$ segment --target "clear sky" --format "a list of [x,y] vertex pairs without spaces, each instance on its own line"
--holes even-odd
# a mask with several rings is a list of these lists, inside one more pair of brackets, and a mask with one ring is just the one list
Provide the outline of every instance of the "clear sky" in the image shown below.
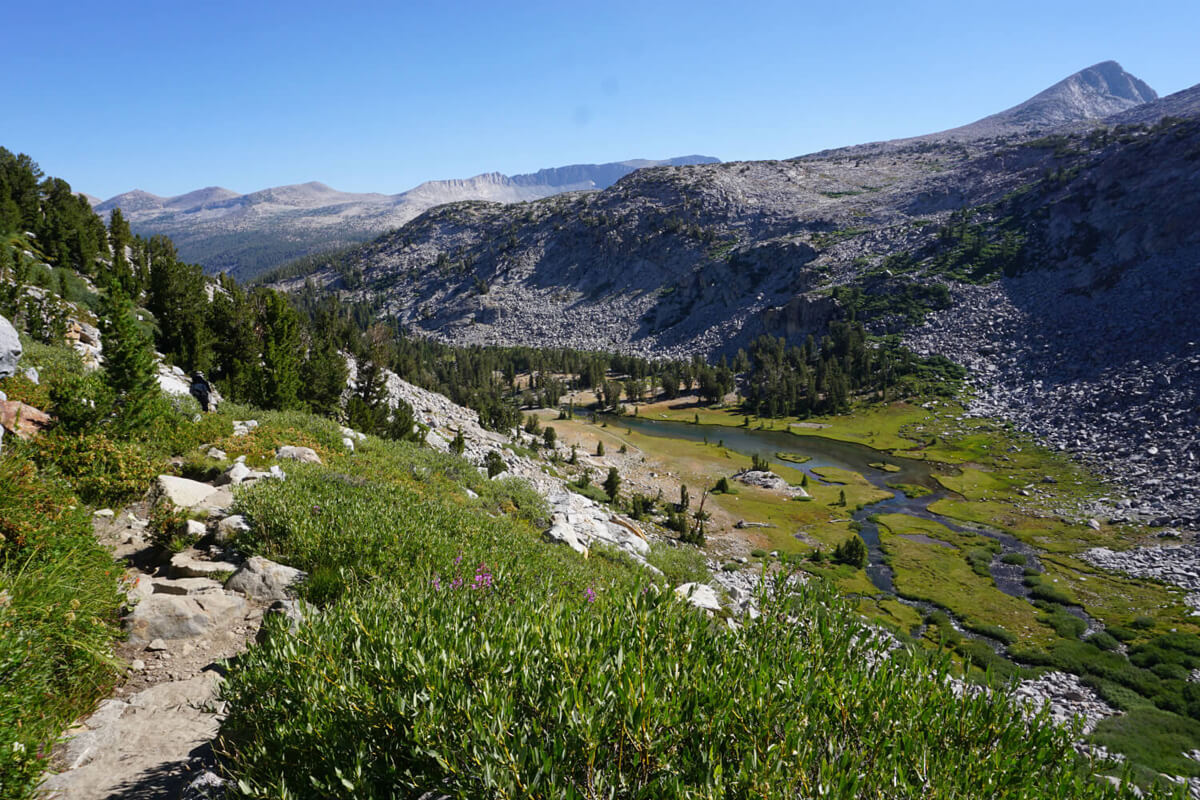
[[307,2],[132,0],[104,2],[5,3],[5,35],[0,50],[0,146],[32,155],[47,173],[68,179],[75,189],[104,197],[137,188],[168,196],[215,184],[241,192],[316,179],[346,191],[399,192],[427,179],[466,177],[491,170],[512,174],[550,166],[700,153],[728,160],[789,157],[830,147],[937,131],[1010,107],[1083,67],[1112,58],[1164,95],[1200,83],[1200,1],[1132,2],[1053,0],[1006,2],[734,2],[626,0],[531,2]]

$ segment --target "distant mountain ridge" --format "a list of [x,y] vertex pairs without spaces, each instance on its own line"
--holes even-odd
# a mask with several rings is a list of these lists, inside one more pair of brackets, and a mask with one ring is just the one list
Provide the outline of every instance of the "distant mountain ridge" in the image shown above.
[[161,197],[138,189],[92,204],[98,213],[106,214],[119,207],[135,232],[143,235],[166,234],[174,240],[183,259],[201,264],[210,272],[227,271],[244,280],[286,261],[363,242],[405,223],[431,207],[451,202],[478,200],[505,203],[530,201],[565,192],[605,189],[626,175],[645,167],[721,163],[714,157],[691,155],[662,160],[638,159],[600,164],[576,164],[509,176],[494,171],[469,178],[425,182],[405,192],[394,194],[341,192],[319,182],[272,187],[243,195],[222,187],[208,187],[172,197]]

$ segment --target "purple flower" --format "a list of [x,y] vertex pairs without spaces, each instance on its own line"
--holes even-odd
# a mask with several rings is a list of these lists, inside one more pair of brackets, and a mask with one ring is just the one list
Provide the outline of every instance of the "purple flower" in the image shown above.
[[431,582],[435,589],[440,590],[441,586],[439,577],[435,574]]
[[596,596],[593,589],[590,585],[584,592],[587,602],[592,603],[596,601]]

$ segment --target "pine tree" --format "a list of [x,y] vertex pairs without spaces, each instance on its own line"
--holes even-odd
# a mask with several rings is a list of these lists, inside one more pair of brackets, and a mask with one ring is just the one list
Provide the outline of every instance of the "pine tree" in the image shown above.
[[342,394],[346,386],[348,371],[346,360],[339,351],[331,336],[327,334],[319,336],[309,347],[308,355],[301,368],[302,381],[305,388],[305,400],[309,409],[316,413],[333,413],[339,406]]
[[153,406],[160,395],[150,337],[138,326],[132,302],[115,285],[108,291],[102,330],[104,345],[106,383],[117,397],[120,424],[123,429],[132,430],[144,426],[153,414]]
[[258,402],[266,408],[283,410],[301,408],[300,391],[300,318],[284,295],[268,289],[260,289],[255,294],[262,345],[261,353],[262,357]]
[[615,502],[618,495],[621,483],[621,479],[616,467],[610,467],[603,485],[604,491],[608,495],[610,502]]

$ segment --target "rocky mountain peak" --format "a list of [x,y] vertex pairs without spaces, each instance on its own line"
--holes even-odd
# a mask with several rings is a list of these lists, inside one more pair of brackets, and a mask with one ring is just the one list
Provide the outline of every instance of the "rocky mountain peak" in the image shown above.
[[1019,105],[995,116],[1007,116],[1015,121],[1046,126],[1089,119],[1098,119],[1157,99],[1158,95],[1148,84],[1127,72],[1116,61],[1105,61],[1082,70],[1064,79]]

